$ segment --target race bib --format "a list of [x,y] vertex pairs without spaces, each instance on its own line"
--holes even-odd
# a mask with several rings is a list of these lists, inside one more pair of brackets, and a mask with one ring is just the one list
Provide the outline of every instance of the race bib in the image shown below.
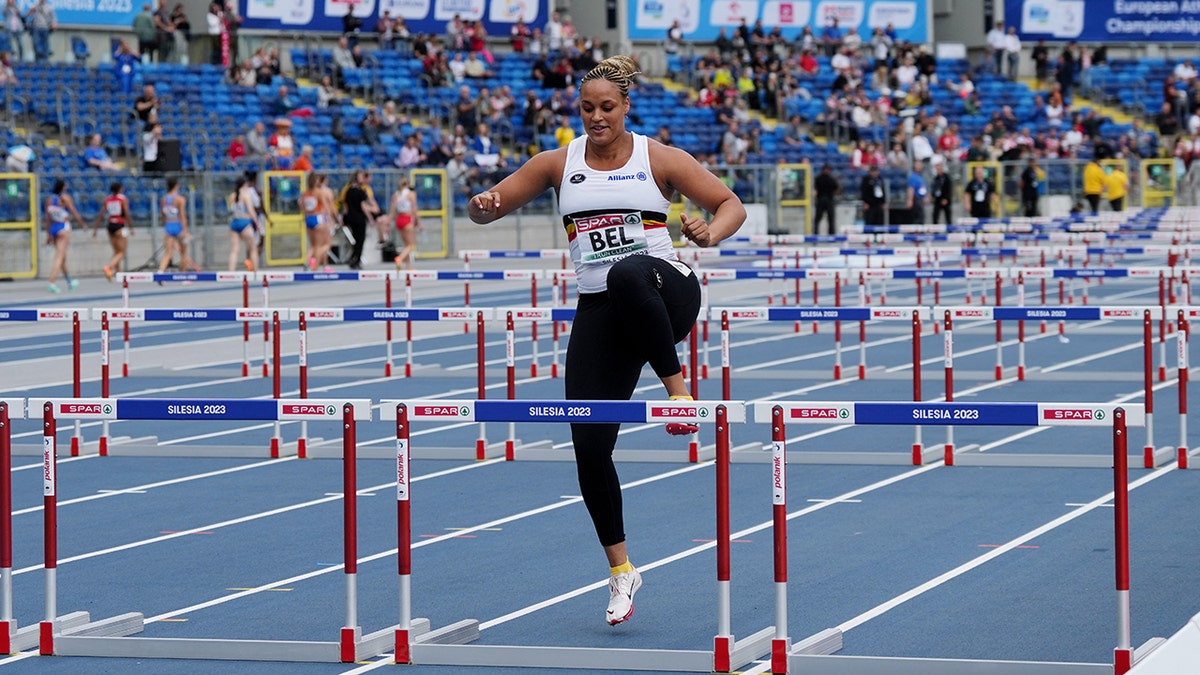
[[106,215],[114,217],[118,217],[122,215],[123,211],[121,202],[116,200],[111,200],[106,202]]
[[579,245],[581,264],[606,264],[611,263],[648,248],[647,240],[641,214],[636,212],[630,213],[615,213],[576,217],[574,221],[577,241]]
[[318,208],[319,201],[316,196],[305,196],[303,199],[302,206],[305,211],[310,212],[314,211]]
[[67,222],[70,216],[67,210],[61,206],[51,205],[47,210],[49,219],[53,222]]
[[977,202],[981,203],[985,201],[986,193],[983,189],[977,189],[974,194],[975,194],[974,199]]
[[883,191],[881,186],[877,185],[874,188],[874,196],[877,198],[883,198]]

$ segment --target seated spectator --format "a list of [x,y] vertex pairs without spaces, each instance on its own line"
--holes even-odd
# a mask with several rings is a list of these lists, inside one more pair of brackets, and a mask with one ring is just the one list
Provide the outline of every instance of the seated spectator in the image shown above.
[[464,85],[459,88],[459,94],[458,98],[455,102],[455,118],[456,122],[466,128],[474,128],[478,121],[477,101],[471,97],[471,92],[468,86]]
[[396,166],[402,169],[407,169],[417,167],[425,161],[426,157],[419,144],[416,134],[410,134],[405,140],[404,144],[401,148],[395,162]]
[[842,49],[832,56],[830,62],[831,68],[836,72],[841,73],[850,70],[853,65],[852,52],[848,49]]
[[231,74],[231,83],[237,86],[244,87],[253,87],[257,85],[257,74],[249,58],[243,60]]
[[363,142],[368,145],[373,147],[381,143],[381,124],[379,116],[375,108],[369,108],[360,122],[360,126]]
[[93,134],[89,140],[88,146],[83,153],[83,160],[86,168],[93,168],[102,171],[118,171],[122,168],[112,161],[102,144],[102,138],[100,134]]
[[344,99],[344,93],[333,85],[333,77],[327,74],[322,77],[321,83],[317,89],[317,107],[320,109],[328,108],[332,105],[339,105]]
[[899,143],[893,143],[891,149],[887,155],[887,164],[890,168],[905,169],[909,168],[909,160],[907,155]]
[[462,124],[457,124],[454,129],[450,142],[451,151],[454,152],[462,151],[465,155],[468,151],[471,145],[471,139],[466,135],[465,128]]
[[445,166],[447,179],[454,193],[468,199],[473,193],[472,185],[476,182],[478,175],[477,169],[466,162],[464,150],[458,149],[453,152],[452,157]]
[[669,126],[663,125],[659,127],[657,132],[653,138],[661,144],[667,146],[675,146]]
[[506,163],[501,155],[499,146],[493,142],[488,125],[481,123],[476,127],[476,134],[468,148],[473,152],[473,160],[483,173],[488,174],[505,167]]
[[5,163],[5,168],[8,172],[15,173],[29,173],[32,164],[35,160],[35,154],[32,148],[23,144],[18,144],[8,148]]
[[848,49],[851,53],[856,54],[861,48],[863,43],[862,36],[858,34],[856,27],[851,26],[846,32],[842,39],[843,48]]
[[897,86],[901,89],[906,91],[918,81],[919,73],[912,56],[906,56],[901,65],[895,71],[895,75]]
[[278,117],[286,116],[292,112],[297,108],[297,102],[295,98],[291,96],[289,88],[285,85],[280,85],[277,90],[276,97],[271,101],[270,108],[271,114]]
[[1194,79],[1197,77],[1197,70],[1190,59],[1185,59],[1175,66],[1173,73],[1177,81],[1185,87]]
[[465,66],[465,74],[466,78],[479,79],[494,77],[492,71],[487,68],[485,63],[475,51],[468,54]]
[[406,116],[398,114],[396,105],[394,101],[388,100],[384,104],[379,114],[380,122],[380,132],[387,135],[394,135],[398,133],[403,125],[409,124]]
[[792,114],[789,118],[784,137],[785,144],[792,146],[802,146],[808,139],[801,118],[799,114]]
[[1173,138],[1179,131],[1179,126],[1178,117],[1174,111],[1171,102],[1164,102],[1161,106],[1160,111],[1156,117],[1156,125],[1161,136],[1168,138]]
[[466,63],[462,52],[457,52],[449,62],[448,66],[454,82],[462,82],[467,78],[466,69]]
[[246,156],[246,140],[244,134],[237,134],[230,143],[227,149],[227,157],[231,162],[236,163]]
[[254,159],[267,156],[269,152],[268,139],[266,132],[265,124],[261,122],[256,122],[249,132],[245,134],[245,145],[246,155],[248,159]]
[[815,76],[819,71],[819,63],[815,57],[811,49],[807,49],[802,52],[799,63],[800,71],[800,75],[811,77]]
[[300,153],[293,164],[291,170],[309,172],[313,170],[312,156],[314,152],[314,146],[306,144],[301,147]]
[[490,99],[491,113],[491,121],[498,121],[509,117],[514,104],[514,99],[512,94],[510,84],[493,88]]
[[570,126],[570,122],[567,116],[564,115],[559,117],[559,124],[555,131],[554,136],[559,148],[566,147],[576,136],[574,129]]
[[734,120],[729,122],[721,142],[722,157],[726,165],[736,165],[745,164],[749,143],[741,133],[739,123]]

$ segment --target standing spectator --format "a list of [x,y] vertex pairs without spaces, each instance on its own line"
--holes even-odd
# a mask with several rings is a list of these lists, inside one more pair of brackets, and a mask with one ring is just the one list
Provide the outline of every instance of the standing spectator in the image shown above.
[[1049,70],[1049,50],[1044,39],[1040,39],[1032,52],[1032,56],[1035,66],[1035,76],[1038,87],[1043,85],[1047,78]]
[[159,144],[163,136],[163,126],[156,122],[148,125],[142,135],[143,161],[142,173],[155,173],[160,171],[159,156]]
[[510,44],[514,53],[520,54],[525,52],[527,42],[531,36],[531,32],[528,26],[524,23],[523,18],[518,18],[518,20],[511,29],[510,34]]
[[1071,94],[1071,90],[1075,82],[1076,61],[1074,51],[1075,43],[1071,41],[1062,51],[1058,59],[1055,78],[1060,87],[1061,94],[1064,99],[1070,98]]
[[678,19],[675,19],[667,30],[664,50],[668,58],[668,64],[670,56],[677,56],[683,39],[683,32]]
[[24,61],[24,49],[22,36],[25,32],[25,24],[20,9],[15,0],[6,0],[3,12],[3,21],[6,40],[5,50],[16,54],[18,61]]
[[885,221],[885,208],[887,201],[885,184],[880,174],[880,169],[878,165],[872,164],[869,168],[867,175],[863,177],[860,183],[860,199],[862,203],[864,223],[868,225],[882,225]]
[[149,122],[152,118],[157,119],[159,114],[160,103],[154,85],[150,84],[145,84],[143,88],[143,93],[135,99],[134,106],[134,113],[142,124]]
[[206,31],[208,42],[208,64],[213,65],[222,65],[222,49],[221,45],[222,35],[225,30],[222,3],[215,1],[210,3],[206,16]]
[[831,57],[841,50],[842,40],[842,32],[839,26],[839,20],[835,17],[830,17],[827,24],[823,30],[821,36],[821,41],[827,57]]
[[41,62],[47,61],[52,54],[49,43],[50,33],[57,29],[57,21],[54,9],[44,0],[38,0],[25,14],[26,24],[30,32],[36,61]]
[[548,51],[557,51],[561,49],[563,45],[563,24],[558,11],[552,12],[550,20],[545,25],[545,33]]
[[944,215],[946,225],[950,224],[952,219],[951,211],[952,207],[953,182],[950,176],[945,170],[946,161],[936,161],[935,166],[935,172],[930,190],[932,199],[933,211],[932,223],[939,224],[939,216]]
[[[816,200],[813,222],[813,226],[818,234],[837,234],[836,217],[836,199],[841,190],[841,186],[833,174],[830,165],[824,164],[814,182],[814,189]],[[823,217],[825,221],[825,228],[821,227]]]
[[227,66],[238,62],[238,30],[241,24],[242,20],[240,16],[237,12],[236,3],[231,0],[225,0],[222,13],[225,26],[224,33],[227,38],[228,46],[228,54],[227,59],[223,53],[222,60],[222,64]]
[[249,132],[246,133],[245,140],[246,157],[256,160],[267,156],[269,152],[268,141],[265,125],[261,121],[255,123]]
[[274,120],[275,132],[268,138],[268,147],[271,155],[273,168],[279,170],[290,170],[294,161],[295,147],[295,141],[291,133],[293,122],[289,119],[284,117]]
[[1040,172],[1038,167],[1036,158],[1030,157],[1025,168],[1020,175],[1019,182],[1023,216],[1029,218],[1035,217],[1039,215],[1038,211],[1039,191],[1041,184]]
[[347,2],[346,14],[342,18],[342,26],[343,38],[347,39],[348,47],[352,48],[358,45],[359,33],[363,23],[362,19],[354,15],[354,10],[358,3]]
[[135,65],[140,59],[139,55],[133,51],[127,40],[121,40],[113,57],[114,63],[114,74],[121,92],[127,96],[132,93],[135,73]]
[[191,25],[185,9],[182,3],[176,3],[170,14],[170,21],[174,28],[174,45],[177,61],[181,63],[190,63],[190,53]]
[[1109,167],[1110,171],[1106,179],[1106,187],[1111,209],[1115,212],[1120,212],[1124,210],[1124,203],[1130,180],[1120,164],[1114,164]]
[[1105,172],[1096,159],[1092,157],[1085,166],[1083,174],[1083,192],[1093,215],[1098,213],[1102,194],[1105,188],[1106,180]]
[[1003,21],[996,21],[992,29],[987,32],[986,37],[986,53],[987,61],[985,65],[998,75],[1003,75],[1002,64],[1005,53],[1007,40]]
[[998,194],[992,181],[988,180],[983,167],[975,166],[973,173],[973,178],[965,186],[963,195],[964,207],[969,213],[971,217],[984,219],[991,218],[998,209]]
[[912,163],[912,168],[908,178],[906,207],[909,211],[909,222],[915,224],[924,224],[926,220],[926,206],[929,202],[929,192],[923,174],[924,165],[919,159]]
[[395,34],[395,25],[391,16],[390,10],[384,10],[376,23],[375,32],[381,49],[390,51],[394,49]]
[[1021,42],[1016,30],[1015,26],[1010,26],[1005,37],[1005,47],[1004,49],[1007,60],[1009,79],[1015,81],[1018,76],[1020,55],[1021,53]]
[[132,23],[133,30],[138,42],[138,52],[151,62],[158,47],[158,38],[153,14],[151,10],[151,5],[147,3],[142,5],[142,11],[135,16]]
[[156,40],[158,52],[158,61],[162,63],[175,61],[174,49],[175,45],[175,27],[171,20],[171,15],[166,6],[166,0],[158,0],[158,6],[153,14],[153,18],[156,30]]

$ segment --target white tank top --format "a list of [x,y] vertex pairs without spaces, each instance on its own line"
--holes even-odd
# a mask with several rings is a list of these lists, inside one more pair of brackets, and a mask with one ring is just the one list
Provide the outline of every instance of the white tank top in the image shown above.
[[651,172],[647,137],[634,133],[633,152],[627,164],[616,171],[600,171],[590,168],[585,161],[586,136],[578,137],[569,144],[558,196],[558,202],[576,271],[576,282],[579,293],[605,292],[608,272],[613,263],[632,255],[649,255],[666,260],[678,261],[666,224],[666,214],[669,206]]

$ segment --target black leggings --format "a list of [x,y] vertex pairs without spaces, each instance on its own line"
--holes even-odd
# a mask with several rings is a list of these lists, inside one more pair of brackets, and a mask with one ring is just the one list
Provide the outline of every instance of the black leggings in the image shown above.
[[[613,265],[607,277],[608,292],[580,295],[566,355],[565,386],[566,400],[630,400],[645,364],[649,363],[659,378],[679,373],[681,369],[675,347],[695,325],[700,305],[700,285],[694,273],[685,275],[671,263],[649,256],[636,254]],[[620,483],[612,458],[620,424],[571,424],[580,490],[602,546],[611,546],[625,541]]]

